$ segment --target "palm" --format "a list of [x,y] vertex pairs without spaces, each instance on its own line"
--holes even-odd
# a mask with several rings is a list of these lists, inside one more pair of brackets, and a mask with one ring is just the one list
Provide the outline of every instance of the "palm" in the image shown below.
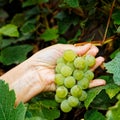
[[[71,49],[75,51],[78,55],[82,55],[86,53],[87,54],[92,54],[94,56],[97,54],[98,50],[96,47],[89,44],[88,44],[84,46],[78,47],[74,47],[73,45],[69,45],[57,44],[59,45],[54,45],[52,46],[42,50],[34,55],[33,56],[32,58],[34,58],[34,62],[35,68],[36,68],[41,79],[45,85],[46,86],[44,90],[45,91],[51,90],[55,90],[55,86],[54,82],[55,72],[56,60],[61,56],[64,51],[64,50],[69,49]],[[101,57],[100,57],[96,59],[96,65],[91,69],[94,70],[102,63],[104,59]]]

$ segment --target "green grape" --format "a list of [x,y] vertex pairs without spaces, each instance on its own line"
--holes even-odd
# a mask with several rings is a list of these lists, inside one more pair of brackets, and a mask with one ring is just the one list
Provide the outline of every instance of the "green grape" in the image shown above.
[[85,76],[89,81],[92,80],[93,80],[94,76],[94,74],[91,70],[87,70],[84,74],[84,78]]
[[86,62],[90,68],[91,67],[94,65],[95,65],[96,60],[94,56],[90,55],[86,55],[85,58]]
[[87,98],[87,92],[83,90],[82,93],[82,94],[79,98],[80,101],[85,101]]
[[63,57],[66,61],[70,62],[74,60],[77,55],[73,50],[65,50],[63,54]]
[[78,106],[79,102],[79,99],[78,98],[73,96],[69,96],[68,98],[68,102],[71,107],[74,107]]
[[75,67],[73,62],[67,62],[66,65],[69,66],[74,72]]
[[71,75],[73,71],[69,66],[65,65],[63,67],[62,65],[61,71],[60,71],[62,75],[66,77]]
[[66,97],[68,93],[68,89],[67,88],[63,86],[58,86],[60,87],[57,87],[56,91],[56,95],[60,98],[65,98]]
[[76,69],[75,71],[74,69],[73,76],[74,78],[79,81],[80,80],[84,77],[84,72],[82,70]]
[[74,78],[75,77],[69,76],[65,78],[64,83],[64,84],[66,88],[70,88],[74,86],[76,82]]
[[61,110],[66,113],[71,111],[72,109],[73,108],[69,105],[68,100],[63,100],[60,105]]
[[78,85],[80,85],[82,89],[87,89],[89,86],[89,80],[88,79],[84,77],[82,80],[78,81]]
[[82,93],[82,88],[78,85],[74,85],[76,86],[73,86],[70,90],[71,95],[76,97],[80,97]]
[[57,64],[60,63],[66,63],[66,62],[63,57],[59,57],[57,60]]
[[65,77],[61,74],[56,74],[55,77],[55,83],[58,85],[63,85]]
[[59,63],[57,64],[55,69],[56,73],[60,73],[61,69],[65,64],[63,63]]
[[60,98],[56,95],[58,94],[55,94],[55,101],[59,103],[60,103],[64,100],[67,98]]
[[79,69],[83,69],[82,70],[86,67],[86,62],[84,58],[82,57],[78,57],[76,58],[75,58],[74,62],[74,66]]

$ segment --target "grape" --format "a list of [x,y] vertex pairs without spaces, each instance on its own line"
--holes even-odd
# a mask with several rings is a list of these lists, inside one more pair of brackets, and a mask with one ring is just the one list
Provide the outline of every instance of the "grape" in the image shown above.
[[64,100],[66,99],[64,98],[59,98],[55,93],[55,101],[59,103],[60,103]]
[[81,79],[83,80],[78,81],[78,85],[80,85],[82,89],[87,89],[89,86],[89,80],[86,78]]
[[94,76],[94,74],[91,70],[87,70],[84,74],[84,78],[85,76],[89,81],[92,80],[93,80]]
[[69,105],[68,100],[63,100],[61,103],[60,107],[62,111],[66,113],[71,111],[72,109],[73,108]]
[[62,75],[66,77],[71,75],[73,71],[69,66],[65,65],[63,67],[62,65],[61,71],[60,71]]
[[80,101],[85,101],[87,98],[87,92],[83,90],[82,93],[82,94],[79,98]]
[[96,61],[94,56],[90,55],[86,55],[85,58],[85,59],[89,67],[92,67],[95,63]]
[[69,66],[74,72],[75,67],[73,63],[74,62],[67,62],[66,65]]
[[67,61],[70,62],[74,60],[77,55],[74,51],[70,50],[65,50],[63,54],[63,58]]
[[74,85],[76,86],[73,86],[70,90],[71,95],[76,97],[80,97],[82,93],[82,88],[78,85]]
[[67,96],[68,92],[67,88],[63,86],[58,86],[60,87],[57,87],[56,91],[56,95],[60,98],[65,98]]
[[77,57],[76,59],[75,57],[74,64],[74,65],[76,68],[83,69],[86,67],[86,62],[84,58],[82,57]]
[[63,63],[58,63],[55,69],[56,73],[60,73],[61,69],[65,64]]
[[68,102],[71,107],[74,107],[78,106],[79,102],[79,99],[78,98],[73,96],[69,96],[68,98]]
[[66,62],[63,57],[61,57],[57,59],[57,64],[60,63],[66,63]]
[[55,77],[55,83],[58,85],[63,85],[65,77],[61,74],[56,74]]
[[66,77],[64,81],[64,85],[68,88],[70,88],[74,86],[76,82],[74,78],[75,77],[69,76],[67,77]]
[[90,81],[94,78],[94,74],[90,69],[90,67],[94,66],[96,61],[95,57],[90,55],[78,56],[77,55],[75,52],[69,49],[70,50],[65,50],[63,54],[60,58],[57,59],[57,64],[55,68],[55,79],[56,87],[55,101],[59,103],[60,105],[61,110],[66,113],[71,111],[73,107],[76,107],[81,104],[79,103],[85,103],[81,101],[85,101],[87,98],[87,93],[86,89],[90,88],[89,87]]
[[73,76],[76,80],[81,80],[84,76],[84,72],[80,70],[76,69],[75,71],[74,69]]

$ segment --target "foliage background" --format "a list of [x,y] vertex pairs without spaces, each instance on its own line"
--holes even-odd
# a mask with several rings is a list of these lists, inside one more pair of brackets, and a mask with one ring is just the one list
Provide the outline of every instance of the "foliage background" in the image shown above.
[[99,67],[95,72],[95,77],[102,78],[106,80],[107,84],[106,86],[98,87],[88,90],[88,98],[83,105],[78,108],[73,109],[70,113],[65,114],[60,111],[59,106],[54,100],[54,93],[44,93],[39,95],[35,97],[25,105],[27,109],[25,117],[22,119],[29,120],[68,120],[70,119],[75,120],[79,120],[83,118],[86,120],[119,120],[120,108],[120,99],[119,95],[120,89],[119,84],[120,86],[120,44],[119,40],[120,32],[120,0],[85,0],[87,1],[79,0],[0,0],[0,75],[4,74],[7,71],[25,60],[33,54],[39,50],[51,45],[59,43],[68,44],[72,44],[81,45],[90,42],[98,47],[100,51],[99,51],[98,55],[105,57],[105,62],[104,66]]

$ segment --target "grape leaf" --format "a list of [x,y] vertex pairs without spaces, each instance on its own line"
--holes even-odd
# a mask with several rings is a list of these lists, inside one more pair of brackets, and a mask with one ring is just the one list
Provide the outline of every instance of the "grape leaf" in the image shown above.
[[76,8],[74,7],[79,7],[79,0],[64,0],[65,4],[66,2],[68,6],[69,5],[71,7]]
[[101,86],[99,87],[93,88],[88,91],[87,94],[88,92],[88,97],[87,98],[84,102],[85,107],[88,108],[90,104],[99,93],[104,89],[105,89],[105,86]]
[[85,113],[85,118],[84,116],[85,120],[105,120],[105,116],[101,115],[103,114],[101,113],[96,110],[90,110]]
[[13,90],[9,91],[9,87],[8,84],[7,84],[2,80],[0,80],[0,120],[24,120],[25,116],[26,110],[25,106],[21,103],[15,108],[14,106],[15,102],[15,94]]
[[1,34],[11,37],[19,37],[19,33],[17,29],[17,26],[16,26],[12,24],[8,24],[0,28],[0,34]]
[[48,99],[44,99],[42,100],[29,105],[28,108],[28,112],[32,114],[32,117],[31,118],[35,117],[39,117],[39,120],[53,120],[57,118],[59,118],[60,114],[60,111],[57,109],[58,105],[55,101],[55,100],[50,99],[46,100]]
[[106,69],[107,69],[108,74],[109,73],[112,73],[113,75],[113,79],[115,83],[115,84],[120,85],[120,52],[118,52],[113,60],[109,62],[104,64]]
[[108,97],[112,98],[120,91],[120,87],[118,85],[114,84],[108,84],[107,86],[106,93],[110,96]]
[[31,51],[33,48],[31,45],[15,45],[17,46],[8,47],[2,50],[1,53],[0,58],[0,62],[1,62],[6,65],[9,65],[15,63],[17,64],[24,61],[27,57],[26,58],[27,53]]
[[40,35],[40,38],[45,40],[46,41],[50,41],[54,39],[57,39],[59,35],[58,34],[58,29],[54,28],[49,28],[51,29],[47,29],[44,33]]
[[120,100],[118,100],[118,101],[114,106],[110,107],[106,114],[107,118],[106,120],[120,120]]

